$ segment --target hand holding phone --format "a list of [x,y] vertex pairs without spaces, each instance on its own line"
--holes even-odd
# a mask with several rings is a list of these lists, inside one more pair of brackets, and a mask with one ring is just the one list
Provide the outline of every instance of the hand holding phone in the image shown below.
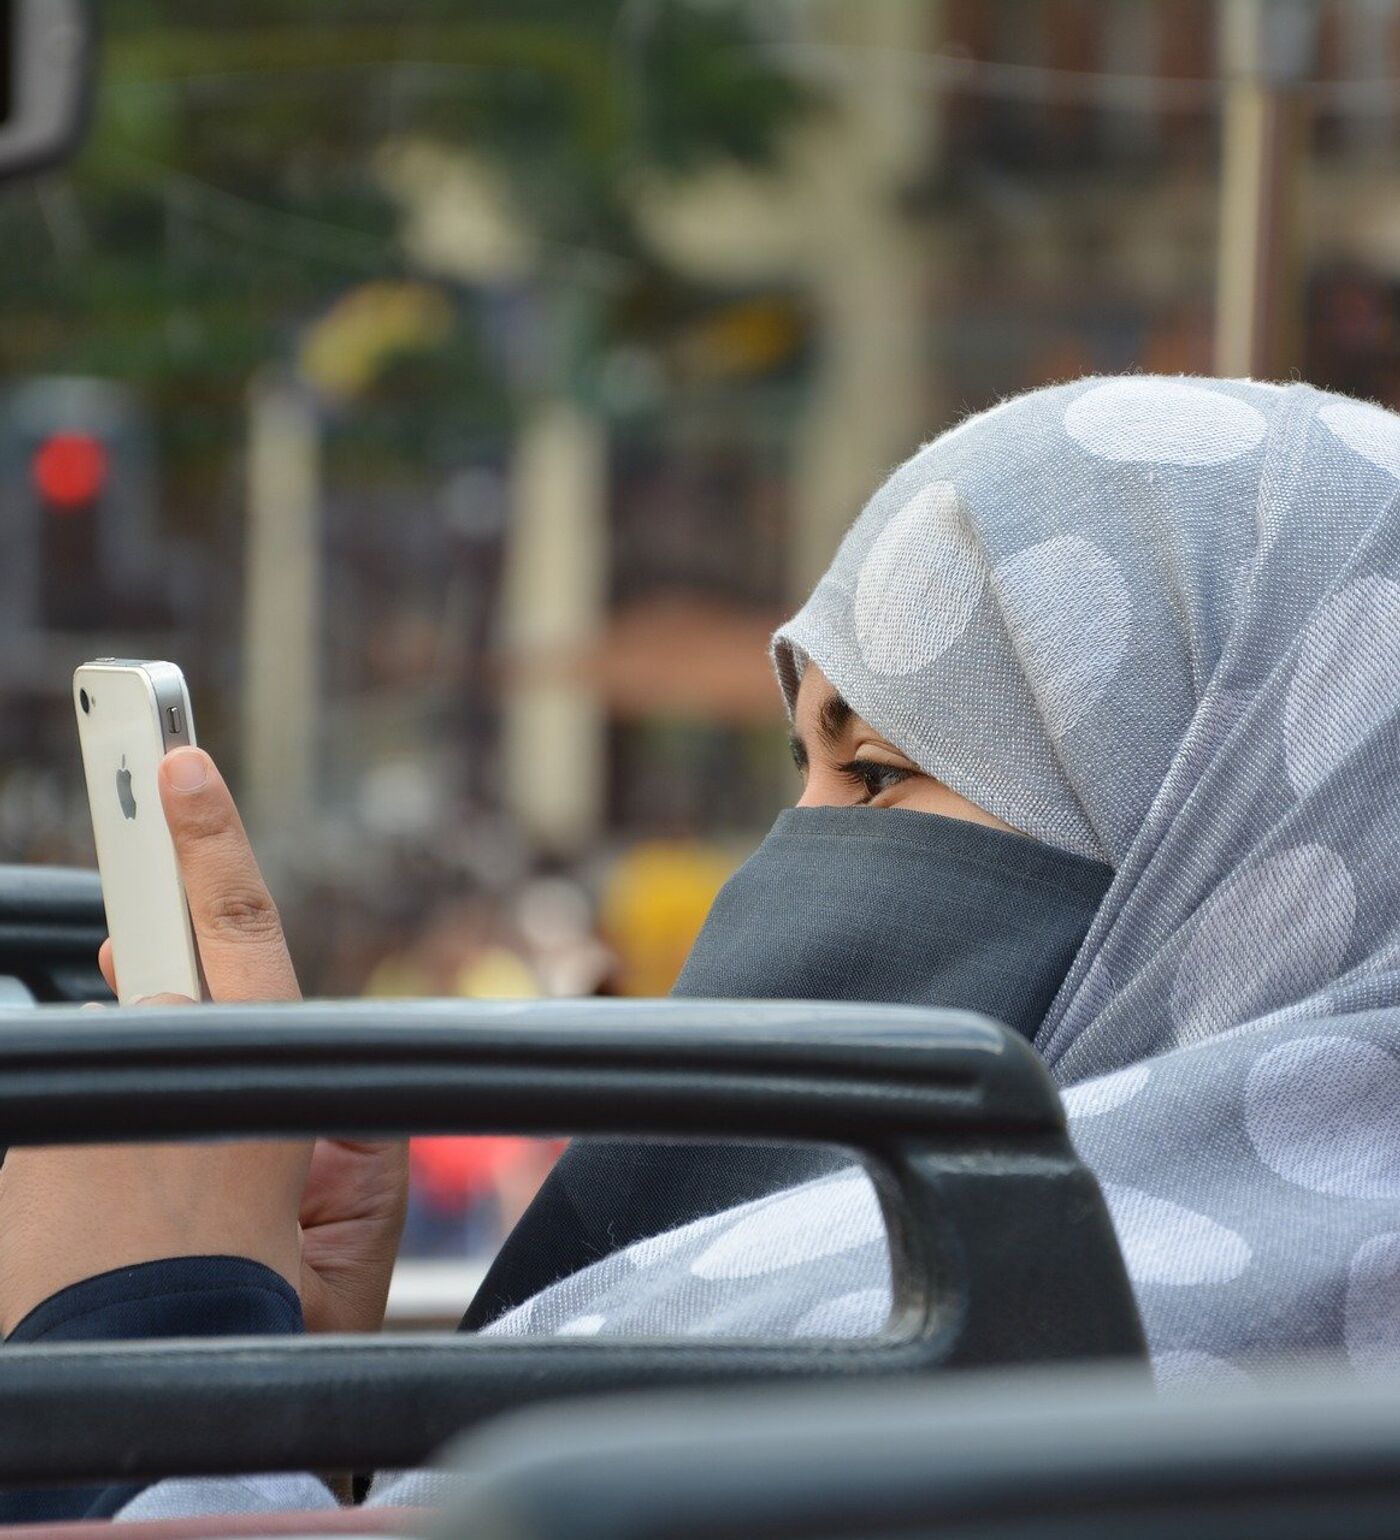
[[300,997],[277,910],[265,885],[228,788],[209,756],[196,748],[188,691],[179,668],[165,662],[99,659],[78,668],[73,679],[74,697],[110,938],[98,959],[123,1004],[160,996],[228,1002],[294,1000]]
[[[0,1332],[57,1290],[95,1273],[171,1255],[239,1255],[266,1262],[299,1288],[310,1330],[361,1331],[380,1328],[407,1201],[407,1149],[403,1140],[326,1140],[316,1143],[258,1142],[12,1150],[0,1177]],[[275,906],[262,879],[229,789],[210,757],[194,747],[188,696],[174,666],[102,659],[80,669],[73,686],[113,942],[99,954],[103,972],[123,1001],[174,994],[197,998],[200,975],[213,1002],[297,1000],[300,993]],[[190,952],[184,951],[184,926],[191,928]],[[133,917],[150,915],[148,930]]]

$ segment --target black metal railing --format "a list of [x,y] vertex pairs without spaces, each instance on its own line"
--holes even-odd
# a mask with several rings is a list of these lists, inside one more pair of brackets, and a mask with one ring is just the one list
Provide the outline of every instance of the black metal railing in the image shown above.
[[322,1337],[17,1346],[0,1352],[0,1482],[29,1484],[165,1473],[411,1465],[463,1428],[501,1410],[544,1399],[648,1386],[926,1375],[951,1367],[1143,1356],[1141,1331],[1112,1226],[1095,1182],[1070,1147],[1057,1094],[1037,1056],[1017,1035],[970,1013],[819,1004],[680,1001],[483,1003],[375,1001],[89,1013],[68,1008],[0,1012],[0,1142],[46,1144],[294,1134],[441,1132],[566,1133],[807,1141],[847,1146],[871,1171],[889,1223],[897,1308],[887,1337],[844,1342],[682,1342],[446,1336]]

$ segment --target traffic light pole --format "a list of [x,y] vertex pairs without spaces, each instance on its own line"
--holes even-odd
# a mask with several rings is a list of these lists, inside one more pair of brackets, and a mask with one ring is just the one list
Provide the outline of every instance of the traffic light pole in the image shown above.
[[1318,18],[1316,0],[1224,0],[1221,9],[1221,56],[1226,82],[1222,137],[1222,162],[1214,372],[1221,377],[1287,378],[1301,367],[1303,346],[1302,279],[1299,221],[1299,186],[1306,149],[1307,115],[1300,88],[1312,59]]
[[521,428],[515,449],[502,613],[505,647],[516,668],[502,701],[502,784],[505,803],[526,834],[551,851],[568,852],[583,848],[598,831],[604,803],[604,714],[596,692],[569,675],[570,665],[599,642],[606,596],[607,494],[606,439],[597,417],[561,395],[536,402]]
[[243,665],[241,805],[271,887],[276,892],[278,873],[296,834],[314,814],[314,782],[320,731],[321,503],[320,429],[310,394],[281,376],[256,378],[249,395]]

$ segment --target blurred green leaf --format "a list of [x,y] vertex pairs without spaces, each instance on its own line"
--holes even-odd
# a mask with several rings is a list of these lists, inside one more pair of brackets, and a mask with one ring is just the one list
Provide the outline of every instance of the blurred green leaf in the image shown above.
[[[500,168],[519,215],[553,259],[552,283],[577,283],[583,255],[616,262],[623,284],[582,334],[605,347],[613,317],[629,314],[628,289],[653,293],[668,282],[634,237],[623,190],[639,169],[683,176],[718,158],[762,162],[805,101],[793,83],[761,61],[743,4],[660,0],[642,5],[605,0],[204,0],[104,0],[100,99],[88,147],[69,172],[0,194],[0,235],[8,252],[0,362],[8,379],[42,372],[116,376],[136,383],[154,410],[168,459],[200,458],[238,445],[248,379],[261,366],[290,357],[294,335],[349,287],[373,276],[403,272],[398,210],[374,175],[374,155],[389,140],[422,135],[471,150]],[[467,302],[435,355],[400,359],[376,388],[373,402],[415,424],[400,452],[420,453],[452,418],[497,422],[508,409],[505,382]]]

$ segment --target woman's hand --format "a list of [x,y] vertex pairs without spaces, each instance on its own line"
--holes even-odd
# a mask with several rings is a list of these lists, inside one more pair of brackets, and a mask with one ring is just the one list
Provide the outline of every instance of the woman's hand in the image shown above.
[[[379,1328],[406,1204],[407,1150],[398,1142],[322,1141],[316,1148],[305,1142],[13,1149],[0,1170],[0,1329],[9,1332],[35,1305],[70,1283],[121,1266],[185,1254],[234,1254],[264,1262],[299,1288],[311,1330],[370,1330]],[[207,753],[181,748],[168,755],[160,771],[161,797],[181,867],[209,993],[216,1002],[296,1000],[300,994],[278,917],[226,785]],[[115,984],[110,943],[104,943],[99,960],[110,985]],[[190,1003],[165,996],[153,1003]]]
[[302,1247],[299,1285],[306,1325],[310,1331],[376,1331],[382,1328],[389,1286],[406,1213],[408,1185],[408,1141],[363,1141],[320,1139],[315,1144],[300,1209]]

